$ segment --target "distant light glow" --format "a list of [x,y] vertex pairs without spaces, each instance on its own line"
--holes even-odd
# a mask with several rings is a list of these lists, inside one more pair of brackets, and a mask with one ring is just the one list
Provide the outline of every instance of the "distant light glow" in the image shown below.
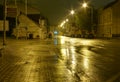
[[66,23],[67,22],[70,20],[66,19]]
[[72,9],[70,13],[73,15],[75,13],[74,9],[73,11]]
[[59,31],[54,31],[54,35],[55,33],[57,36],[58,32]]
[[85,8],[87,7],[87,3],[84,2],[82,6]]
[[61,23],[60,27],[63,27],[64,25],[67,21],[65,20]]

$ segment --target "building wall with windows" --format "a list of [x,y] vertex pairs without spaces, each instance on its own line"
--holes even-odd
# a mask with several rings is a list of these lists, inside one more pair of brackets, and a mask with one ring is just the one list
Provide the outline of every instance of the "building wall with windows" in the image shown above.
[[97,28],[98,32],[98,36],[101,37],[116,37],[120,35],[120,23],[119,25],[120,21],[120,10],[119,12],[120,5],[120,1],[119,0],[117,1],[112,3],[108,5],[104,8],[98,11],[98,30]]
[[34,38],[42,38],[40,37],[41,35],[41,28],[38,26],[40,25],[38,25],[32,20],[25,15],[24,14],[20,14],[22,15],[19,15],[18,19],[19,23],[16,28],[13,29],[13,31],[12,35],[16,37],[17,38],[27,38],[25,39],[29,38],[31,39]]
[[98,25],[98,32],[100,37],[111,37],[112,33],[112,22],[113,24],[112,19],[112,8],[110,7],[104,10],[100,11],[99,15],[99,19],[97,20],[99,20]]
[[112,6],[113,16],[113,30],[112,28],[113,37],[120,37],[120,0],[117,1],[119,2],[117,2]]

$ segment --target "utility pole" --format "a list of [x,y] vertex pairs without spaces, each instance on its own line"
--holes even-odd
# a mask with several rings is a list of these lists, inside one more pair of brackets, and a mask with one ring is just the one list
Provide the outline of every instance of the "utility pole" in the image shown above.
[[[18,19],[17,20],[18,15],[18,11],[15,13],[17,14],[16,17],[16,24],[17,34],[16,39],[18,39],[18,35],[19,31],[17,27],[18,23],[17,25]],[[16,9],[18,9],[17,5],[17,1],[15,0],[15,5]]]
[[4,0],[4,5],[3,3],[4,7],[3,6],[4,10],[3,8],[4,13],[4,17],[3,28],[3,46],[7,45],[6,44],[6,24],[5,26],[6,22],[6,13],[7,15],[6,6],[6,0]]
[[27,0],[25,0],[25,12],[27,16]]
[[[16,28],[17,26],[17,18],[18,12],[17,10],[16,21]],[[17,9],[17,1],[15,0],[15,6]]]
[[17,4],[16,0],[15,1],[15,7]]
[[91,7],[91,32],[94,33],[94,29],[93,25],[94,23],[93,22],[93,18],[94,20],[93,16],[94,12],[93,14],[94,10],[92,5]]

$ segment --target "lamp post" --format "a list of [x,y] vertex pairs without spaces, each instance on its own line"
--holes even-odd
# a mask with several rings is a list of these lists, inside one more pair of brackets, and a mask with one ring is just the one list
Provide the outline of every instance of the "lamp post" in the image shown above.
[[70,33],[73,37],[75,34],[75,15],[74,17],[75,11],[73,10],[71,10],[70,14],[72,15],[71,20]]
[[27,0],[25,0],[25,12],[27,16]]
[[7,45],[6,44],[6,23],[5,25],[6,19],[6,11],[7,13],[6,8],[6,0],[4,0],[4,7],[3,12],[4,10],[4,15],[3,28],[3,46]]
[[17,1],[15,0],[15,7],[17,5]]
[[[93,32],[93,8],[94,7],[90,6],[89,5],[90,11],[91,19],[90,17],[91,21],[91,29]],[[82,5],[83,8],[87,8],[88,6],[86,2],[85,1]]]
[[[17,1],[15,0],[15,5],[17,9]],[[16,17],[16,28],[17,26],[17,15]],[[17,10],[17,14],[18,16],[18,12]]]
[[[19,31],[17,27],[18,23],[18,17],[17,19],[18,15],[18,11],[17,9],[16,21],[16,25],[17,31],[17,35],[16,39],[18,39],[18,38],[19,33],[18,35]],[[18,10],[17,4],[17,1],[15,0],[15,5]]]
[[91,7],[91,27],[92,33],[94,33],[93,22],[93,7]]

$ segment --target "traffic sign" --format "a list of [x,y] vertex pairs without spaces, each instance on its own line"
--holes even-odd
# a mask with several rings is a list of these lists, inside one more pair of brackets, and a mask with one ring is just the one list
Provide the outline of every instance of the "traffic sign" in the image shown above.
[[16,17],[18,13],[17,7],[15,6],[7,6],[6,11],[7,15],[5,16],[10,17]]

